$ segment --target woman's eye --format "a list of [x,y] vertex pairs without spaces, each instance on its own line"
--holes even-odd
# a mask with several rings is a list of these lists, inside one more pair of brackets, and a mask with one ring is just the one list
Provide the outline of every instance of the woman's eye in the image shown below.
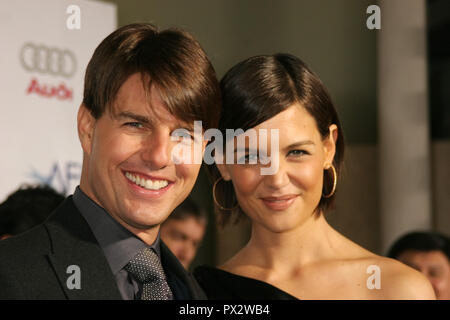
[[309,153],[303,150],[292,150],[288,152],[288,155],[296,156],[300,156],[309,154]]
[[238,164],[256,164],[258,161],[258,155],[256,154],[248,154],[244,156],[240,158],[239,157]]

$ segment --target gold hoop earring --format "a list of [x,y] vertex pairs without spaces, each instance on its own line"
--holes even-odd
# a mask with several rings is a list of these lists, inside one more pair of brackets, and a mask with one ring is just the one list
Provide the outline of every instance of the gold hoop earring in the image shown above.
[[215,182],[213,186],[213,191],[212,189],[214,203],[222,210],[225,210],[230,211],[236,209],[239,205],[240,204],[235,204],[237,205],[231,208],[226,208],[220,205],[218,202],[215,194],[216,188],[217,185],[220,180],[223,180],[223,177],[219,177]]
[[329,198],[331,197],[335,194],[337,183],[337,173],[335,168],[332,163],[331,166],[327,169],[325,170],[329,170],[331,167],[333,174],[333,186],[331,191],[328,195],[324,195],[322,192],[322,196],[325,198]]

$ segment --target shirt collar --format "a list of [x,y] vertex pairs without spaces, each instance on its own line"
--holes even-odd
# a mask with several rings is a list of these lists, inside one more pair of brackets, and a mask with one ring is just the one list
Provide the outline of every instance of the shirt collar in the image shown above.
[[[116,221],[105,209],[101,207],[86,195],[78,186],[74,192],[73,199],[75,205],[87,222],[102,249],[114,275],[124,268],[127,263],[141,250],[147,246],[144,242]],[[160,234],[159,231],[157,237],[153,244],[148,247],[154,250],[160,259]]]

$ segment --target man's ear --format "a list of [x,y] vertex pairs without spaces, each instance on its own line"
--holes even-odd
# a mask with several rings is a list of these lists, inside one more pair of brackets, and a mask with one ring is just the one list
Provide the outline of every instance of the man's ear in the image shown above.
[[79,109],[77,117],[77,122],[78,134],[84,153],[88,155],[91,153],[93,136],[95,125],[96,120],[91,113],[83,103]]
[[204,154],[206,147],[209,142],[209,140],[207,140],[203,139],[202,142],[202,154]]
[[329,134],[328,136],[323,142],[325,154],[325,159],[324,168],[329,165],[333,163],[334,155],[335,157],[337,139],[338,139],[338,129],[337,125],[333,124],[329,126]]

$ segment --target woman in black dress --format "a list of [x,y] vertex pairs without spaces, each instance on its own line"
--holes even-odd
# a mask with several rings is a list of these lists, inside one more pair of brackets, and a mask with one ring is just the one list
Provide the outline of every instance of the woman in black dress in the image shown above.
[[[342,129],[335,109],[326,89],[318,77],[299,58],[286,54],[251,57],[233,67],[221,81],[223,107],[219,128],[225,138],[222,152],[216,147],[216,164],[208,167],[214,180],[213,193],[219,221],[224,224],[246,217],[251,221],[251,238],[244,248],[228,261],[216,268],[203,266],[196,269],[194,274],[210,299],[435,299],[432,287],[422,274],[396,261],[371,253],[334,230],[326,221],[325,214],[333,203],[344,152]],[[242,139],[226,135],[228,129],[243,129]]]

